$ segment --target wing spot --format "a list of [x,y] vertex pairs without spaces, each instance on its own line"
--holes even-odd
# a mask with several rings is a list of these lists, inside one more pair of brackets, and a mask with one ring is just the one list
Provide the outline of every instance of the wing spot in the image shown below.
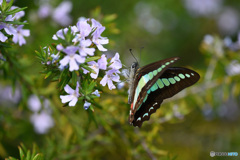
[[173,78],[177,81],[180,81],[180,78],[177,76],[176,76]]
[[159,78],[156,83],[157,83],[157,84],[160,89],[164,87],[164,84],[163,83]]
[[182,79],[184,79],[186,77],[182,74],[177,75]]
[[141,117],[140,117],[135,121],[141,121]]
[[148,74],[150,81],[153,77],[153,73],[151,72],[150,72]]
[[150,88],[152,92],[153,92],[158,89],[158,87],[156,83]]
[[168,80],[169,79],[164,78],[162,79],[161,79],[163,83],[167,86],[171,85],[170,84]]
[[147,94],[150,94],[151,90],[149,89],[147,92]]
[[148,116],[148,113],[145,113],[143,116],[143,118],[146,116]]
[[194,76],[194,73],[191,73],[192,76]]
[[175,84],[177,82],[172,78],[170,78],[168,79],[171,84]]
[[154,109],[154,107],[150,107],[149,110],[149,112]]
[[170,63],[171,62],[166,62],[165,66],[166,65],[169,65]]
[[153,73],[154,76],[156,76],[158,72],[157,70],[154,70]]
[[191,76],[189,74],[185,74],[185,76],[189,78]]

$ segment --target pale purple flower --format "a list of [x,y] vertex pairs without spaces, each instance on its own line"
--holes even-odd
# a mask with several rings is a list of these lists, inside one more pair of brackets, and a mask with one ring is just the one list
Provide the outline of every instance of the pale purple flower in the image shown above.
[[108,50],[101,45],[105,44],[108,44],[109,42],[109,40],[105,37],[101,37],[102,32],[105,30],[105,27],[98,27],[93,34],[92,42],[95,44],[100,51],[106,51]]
[[83,106],[86,111],[90,106],[92,104],[90,103],[86,101],[85,100],[84,106]]
[[70,95],[60,95],[60,97],[62,101],[62,103],[70,102],[69,105],[70,106],[75,106],[78,100],[79,95],[80,97],[79,88],[79,82],[77,82],[76,89],[74,90],[67,84],[64,88],[65,92],[66,92]]
[[5,42],[8,38],[9,37],[6,37],[0,30],[0,40],[1,42]]
[[91,73],[90,76],[95,79],[97,78],[99,71],[99,69],[106,70],[107,68],[107,59],[105,55],[103,54],[99,60],[97,61],[99,62],[92,61],[87,63],[91,66],[88,66],[93,69],[96,73]]
[[41,108],[41,103],[39,99],[36,95],[31,95],[28,99],[28,108],[33,112],[39,112]]
[[233,60],[226,68],[226,70],[227,74],[231,76],[235,75],[239,75],[240,73],[240,64],[237,60]]
[[185,0],[185,5],[188,10],[192,15],[197,16],[206,16],[206,17],[210,15],[217,14],[219,11],[221,9],[223,0]]
[[238,30],[240,25],[239,14],[236,9],[230,8],[226,8],[226,10],[225,8],[221,14],[219,14],[219,15],[217,23],[220,31],[226,35],[231,35],[235,34]]
[[61,65],[58,67],[60,71],[62,71],[66,68],[68,67],[66,66]]
[[226,36],[223,40],[223,42],[226,47],[230,47],[233,43],[232,39],[231,38],[227,36],[227,38]]
[[52,18],[59,24],[63,26],[66,26],[72,23],[72,19],[70,15],[68,14],[71,12],[72,8],[72,2],[70,1],[63,1],[53,12]]
[[231,50],[233,51],[237,51],[240,50],[240,31],[238,34],[238,38],[236,42],[235,41],[234,43],[230,37],[225,37],[223,41],[225,46]]
[[44,111],[43,111],[39,113],[35,113],[30,117],[31,121],[33,124],[35,131],[39,134],[44,134],[48,132],[48,130],[54,126],[54,121],[50,114]]
[[5,61],[7,60],[2,56],[4,55],[0,54],[0,60]]
[[24,44],[26,44],[26,39],[25,41],[24,37],[28,37],[30,35],[30,31],[27,29],[22,29],[23,27],[23,25],[19,25],[16,30],[17,32],[13,34],[13,42],[16,43],[14,44],[19,43],[20,47],[21,46]]
[[99,71],[99,67],[97,62],[93,61],[87,63],[91,66],[88,66],[93,69],[95,72],[96,73],[91,73],[90,76],[95,79],[97,78]]
[[88,20],[88,19],[84,17],[80,17],[79,16],[78,21],[84,21]]
[[49,100],[45,99],[43,103],[44,108],[42,108],[42,105],[39,99],[36,95],[31,95],[28,100],[28,107],[33,113],[30,118],[32,125],[33,123],[34,128],[37,133],[42,134],[46,133],[50,128],[54,126],[54,122],[52,117],[51,116],[51,108],[49,108],[50,103]]
[[84,74],[90,73],[89,72],[89,71],[83,68],[82,69]]
[[20,101],[21,97],[21,92],[19,88],[17,87],[13,93],[13,88],[9,86],[3,87],[5,86],[0,85],[0,105],[5,102],[10,103],[8,102],[12,102],[16,104]]
[[91,19],[92,25],[93,30],[94,29],[104,27],[100,24],[102,23],[100,23],[94,19],[93,18]]
[[41,5],[38,11],[38,16],[41,18],[45,18],[49,16],[50,16],[50,15],[52,11],[52,6],[48,4],[45,4]]
[[[14,20],[18,20],[19,19],[25,15],[25,12],[24,11],[20,11],[16,13],[13,18]],[[20,7],[12,6],[10,10],[16,9]]]
[[[16,33],[17,32],[15,28],[14,28],[12,24],[1,22],[0,23],[0,31],[2,29],[6,30],[5,31],[8,35],[12,35]],[[14,20],[12,16],[13,15],[10,15],[6,17],[5,20],[6,21],[13,21]]]
[[115,82],[119,82],[120,80],[120,78],[118,74],[116,73],[120,73],[118,70],[114,69],[107,71],[106,74],[100,82],[101,85],[104,86],[105,86],[107,83],[110,90],[117,88],[116,87],[113,83],[113,81]]
[[119,53],[116,53],[114,57],[112,58],[110,62],[111,64],[109,67],[113,69],[119,70],[118,69],[122,68],[122,64],[119,58]]
[[59,51],[61,51],[65,48],[61,45],[63,44],[58,44],[56,47],[56,49]]
[[[156,13],[160,12],[160,9],[158,7],[154,6],[149,3],[143,2],[144,1],[139,1],[135,6],[135,13],[137,17],[137,21],[138,25],[139,26],[143,28],[147,31],[152,34],[158,34],[162,31],[163,27],[163,24],[159,17],[154,13]],[[168,16],[169,13],[165,15]]]
[[100,69],[105,70],[107,69],[107,59],[105,54],[102,54],[101,58],[98,60],[98,64]]
[[63,28],[65,29],[61,29],[57,31],[57,33],[53,35],[52,39],[54,40],[58,40],[58,38],[60,38],[64,40],[65,40],[65,35],[67,34],[68,30],[68,28]]
[[75,34],[76,33],[79,31],[77,27],[78,26],[71,26],[71,32]]
[[60,58],[59,53],[58,54],[54,55],[56,54],[52,54],[51,56],[53,59],[52,58],[52,63],[54,63]]
[[79,32],[73,40],[73,42],[79,42],[84,39],[89,35],[92,30],[91,26],[87,23],[87,20],[82,20],[77,22],[77,27]]
[[80,43],[79,50],[79,54],[82,56],[87,56],[88,55],[93,56],[95,51],[95,49],[93,48],[88,48],[92,43],[90,39],[86,39],[88,40],[81,40]]
[[208,45],[209,45],[213,44],[214,40],[214,37],[211,35],[207,34],[206,36],[205,34],[203,41]]
[[120,89],[122,89],[124,87],[125,83],[126,82],[121,82],[117,84],[117,88]]
[[100,94],[98,90],[95,90],[95,91],[91,93],[95,95],[98,97],[100,97]]
[[70,71],[77,70],[79,70],[79,63],[84,63],[85,61],[85,57],[83,57],[78,54],[76,54],[76,52],[78,49],[78,47],[74,46],[69,46],[65,49],[63,49],[63,52],[67,54],[60,62],[60,63],[62,66],[66,66],[68,63],[70,67],[69,68]]

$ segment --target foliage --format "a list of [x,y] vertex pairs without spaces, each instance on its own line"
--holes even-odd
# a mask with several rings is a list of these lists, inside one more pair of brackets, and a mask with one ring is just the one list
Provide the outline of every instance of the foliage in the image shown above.
[[[42,155],[38,153],[36,153],[36,147],[34,144],[32,154],[30,150],[27,150],[25,146],[23,145],[25,144],[20,144],[22,145],[17,148],[19,148],[20,158],[22,160],[42,160],[44,159]],[[5,159],[7,160],[17,160],[17,159],[10,157],[8,158]]]

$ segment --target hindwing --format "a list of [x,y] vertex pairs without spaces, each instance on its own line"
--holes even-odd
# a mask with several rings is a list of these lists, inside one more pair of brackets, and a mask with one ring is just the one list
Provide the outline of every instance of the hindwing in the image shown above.
[[137,110],[134,114],[134,119],[132,122],[133,126],[136,126],[141,127],[142,123],[150,118],[151,114],[155,112],[160,106],[164,99],[169,98],[173,96],[185,88],[190,86],[197,82],[200,78],[199,74],[192,70],[186,68],[178,67],[172,67],[174,68],[169,68],[159,77],[158,78],[154,85],[152,85],[145,96],[143,101],[142,102],[139,106]]

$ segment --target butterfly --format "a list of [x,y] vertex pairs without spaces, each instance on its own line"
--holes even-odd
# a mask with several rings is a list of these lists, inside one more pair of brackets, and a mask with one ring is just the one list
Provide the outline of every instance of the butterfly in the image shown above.
[[170,98],[182,90],[196,83],[200,79],[200,75],[196,72],[192,70],[186,68],[180,67],[169,67],[173,64],[180,58],[174,57],[155,62],[147,65],[140,68],[138,62],[134,62],[131,66],[129,77],[129,90],[128,103],[131,104],[130,112],[128,121],[131,125],[141,127],[143,122],[149,120],[151,115],[159,108],[164,99]]

